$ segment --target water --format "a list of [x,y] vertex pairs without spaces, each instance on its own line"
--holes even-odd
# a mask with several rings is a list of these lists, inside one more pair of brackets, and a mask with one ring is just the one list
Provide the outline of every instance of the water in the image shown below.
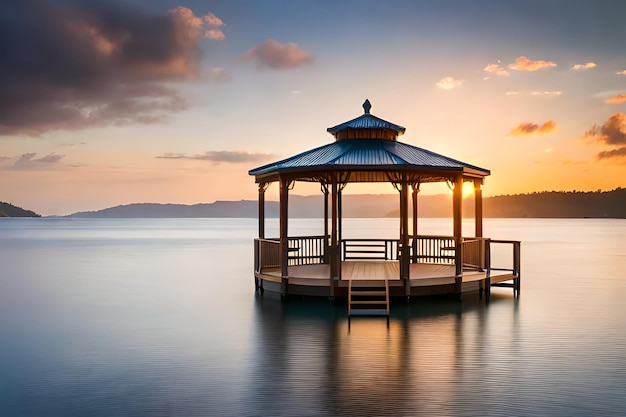
[[[478,301],[477,295],[465,295],[462,304],[452,299],[424,300],[408,305],[393,305],[389,328],[381,318],[355,318],[349,329],[344,305],[335,307],[324,301],[294,301],[283,304],[274,295],[255,296],[252,271],[252,240],[256,233],[255,219],[160,219],[156,220],[0,219],[0,416],[350,416],[354,415],[433,416],[623,416],[626,408],[626,283],[625,220],[486,219],[485,234],[493,238],[522,240],[522,298],[514,300],[510,289],[494,289],[489,307]],[[391,237],[397,236],[398,221],[345,219],[344,236]],[[450,219],[423,219],[419,232],[426,234],[449,234]],[[293,220],[290,225],[293,234],[321,234],[320,220]],[[266,229],[275,232],[278,223],[270,220]]]

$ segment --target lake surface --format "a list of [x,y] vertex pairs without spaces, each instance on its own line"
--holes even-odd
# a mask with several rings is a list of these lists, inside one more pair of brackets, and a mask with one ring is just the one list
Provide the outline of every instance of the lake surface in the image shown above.
[[[427,299],[392,305],[390,324],[380,318],[354,318],[349,329],[345,306],[334,306],[325,301],[292,300],[284,303],[268,292],[262,297],[254,293],[252,244],[257,228],[255,219],[0,219],[0,417],[55,416],[357,416],[626,416],[626,220],[486,219],[484,229],[488,238],[522,240],[522,297],[513,300],[511,289],[493,289],[491,305],[479,302],[477,294],[465,295],[462,303],[452,299]],[[344,237],[397,237],[398,222],[392,219],[344,219]],[[421,219],[421,234],[451,234],[450,219]],[[321,234],[321,220],[292,220],[290,234]],[[277,221],[270,220],[267,229],[277,231]]]

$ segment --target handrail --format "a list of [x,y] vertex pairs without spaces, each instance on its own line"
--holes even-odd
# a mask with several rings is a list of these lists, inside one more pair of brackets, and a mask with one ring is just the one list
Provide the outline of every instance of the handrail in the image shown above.
[[344,239],[340,242],[341,248],[341,260],[399,260],[399,253],[400,243],[399,239],[361,239]]
[[280,267],[280,245],[278,241],[273,239],[268,239],[256,238],[254,241],[254,254],[255,272],[261,273],[265,267]]
[[327,256],[328,236],[319,235],[317,236],[306,236],[288,237],[288,266],[303,265],[322,264],[327,262]]
[[505,268],[495,267],[491,266],[491,270],[508,271],[512,272],[516,277],[521,277],[521,241],[509,240],[493,239],[489,241],[493,244],[508,244],[512,245],[512,268]]
[[422,235],[410,235],[409,237],[412,241],[412,248],[413,252],[412,257],[412,261],[415,263],[424,262],[422,263],[454,264],[456,253],[456,242],[454,237],[446,236]]

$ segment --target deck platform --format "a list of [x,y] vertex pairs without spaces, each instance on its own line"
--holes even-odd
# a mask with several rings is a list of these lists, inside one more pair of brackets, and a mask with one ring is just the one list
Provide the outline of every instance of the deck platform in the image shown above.
[[[350,281],[387,280],[392,291],[392,296],[403,295],[404,283],[400,278],[399,261],[342,261],[341,266],[341,276],[337,283],[338,289],[346,289]],[[421,263],[411,263],[409,273],[410,279],[411,295],[453,294],[455,290],[454,286],[456,281],[455,270],[455,265],[451,264]],[[287,282],[291,293],[306,295],[310,293],[319,294],[319,290],[323,288],[330,288],[330,265],[326,264],[305,265],[289,266]],[[487,271],[481,271],[474,268],[468,268],[463,270],[462,283],[462,292],[479,291],[487,278]],[[282,283],[280,267],[264,269],[262,273],[255,273],[256,277],[269,283]],[[491,270],[489,276],[491,285],[515,279],[517,276],[508,271],[495,271]],[[307,291],[307,288],[317,288],[317,291]],[[268,285],[269,290],[275,287]]]

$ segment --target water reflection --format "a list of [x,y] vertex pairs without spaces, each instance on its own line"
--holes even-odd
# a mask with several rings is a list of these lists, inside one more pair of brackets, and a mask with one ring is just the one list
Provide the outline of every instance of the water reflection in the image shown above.
[[[434,412],[468,410],[467,401],[471,401],[470,409],[479,410],[485,405],[480,399],[483,389],[489,387],[489,363],[502,348],[508,355],[516,355],[515,333],[518,302],[510,297],[496,297],[489,308],[479,302],[477,296],[466,297],[464,302],[438,300],[407,304],[394,304],[388,326],[385,318],[354,317],[349,325],[344,306],[333,306],[322,300],[300,300],[284,303],[267,294],[255,298],[256,324],[254,381],[257,377],[268,384],[256,383],[251,387],[260,415],[430,415]],[[509,316],[508,329],[500,328],[503,345],[493,344],[488,309],[492,307]]]

